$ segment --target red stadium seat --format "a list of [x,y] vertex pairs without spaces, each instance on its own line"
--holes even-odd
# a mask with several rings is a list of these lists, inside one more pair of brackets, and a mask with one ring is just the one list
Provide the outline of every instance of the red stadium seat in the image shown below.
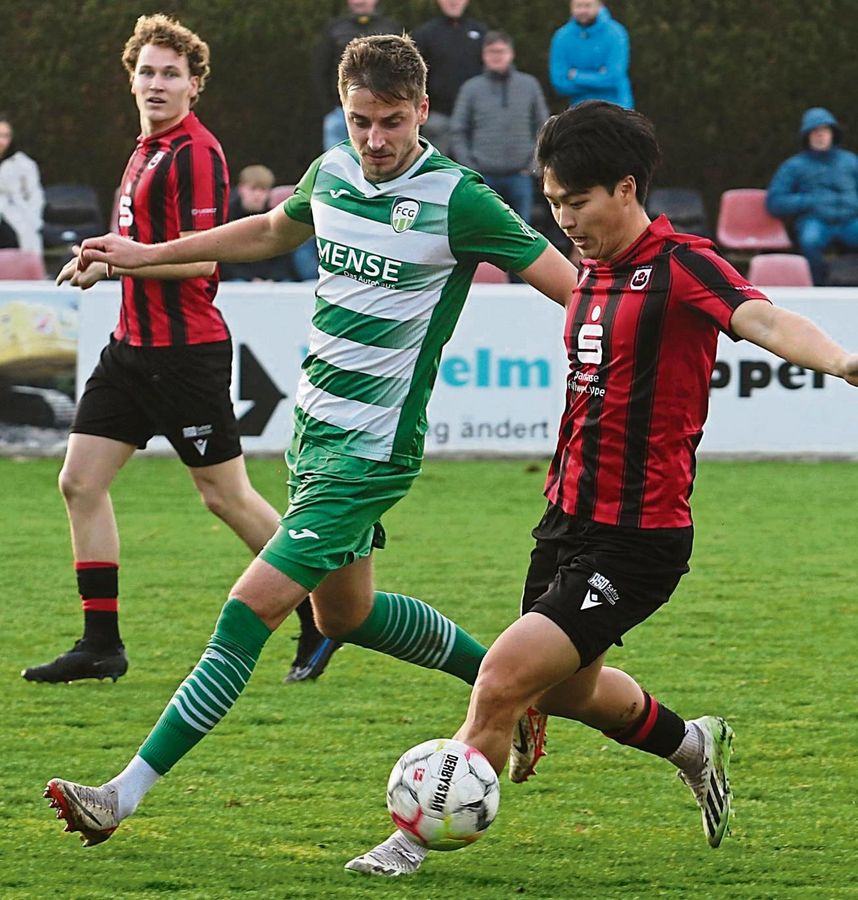
[[39,253],[17,249],[0,249],[0,280],[39,280],[47,278],[43,258]]
[[752,257],[749,264],[748,280],[756,285],[765,286],[791,286],[808,287],[814,285],[809,264],[806,258],[800,254],[773,253],[771,254],[759,254]]
[[480,262],[477,267],[474,279],[474,283],[508,283],[508,277],[506,272],[487,262]]
[[766,191],[762,189],[732,189],[724,192],[721,197],[717,226],[717,242],[723,249],[743,252],[774,251],[786,251],[792,248],[792,242],[782,222],[768,213],[765,206]]
[[271,190],[269,197],[269,210],[281,204],[287,199],[294,194],[296,185],[275,185]]

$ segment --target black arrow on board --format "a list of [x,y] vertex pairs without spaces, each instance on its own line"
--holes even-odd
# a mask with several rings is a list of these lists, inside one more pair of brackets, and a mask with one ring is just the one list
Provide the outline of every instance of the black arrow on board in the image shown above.
[[253,406],[238,420],[240,436],[259,436],[263,433],[277,406],[287,395],[281,391],[247,345],[239,344],[239,400],[253,401]]

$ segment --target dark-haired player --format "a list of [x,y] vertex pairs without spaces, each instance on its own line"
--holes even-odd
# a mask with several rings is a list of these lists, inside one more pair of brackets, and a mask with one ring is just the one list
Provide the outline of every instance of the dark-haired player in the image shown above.
[[[845,352],[806,319],[774,306],[720,257],[709,240],[676,233],[665,216],[650,222],[643,207],[659,151],[652,124],[641,114],[598,100],[577,105],[545,123],[536,150],[545,194],[558,223],[584,257],[579,282],[567,309],[565,339],[570,362],[565,409],[546,485],[548,508],[533,533],[536,540],[524,589],[521,617],[501,634],[482,661],[466,720],[454,737],[481,750],[500,773],[516,727],[510,759],[510,778],[526,780],[541,753],[547,713],[577,720],[622,743],[669,760],[695,795],[708,844],[717,848],[726,832],[732,804],[728,771],[733,732],[723,718],[709,715],[687,721],[656,700],[625,673],[604,665],[608,649],[667,602],[687,568],[693,540],[689,502],[719,333],[748,340],[795,364],[858,383],[858,356]],[[416,871],[426,854],[398,833],[346,866],[364,872],[396,876]]]
[[[25,680],[51,683],[122,676],[129,667],[118,625],[119,535],[108,489],[132,454],[155,434],[165,435],[189,471],[204,503],[256,554],[277,529],[279,514],[249,483],[230,396],[232,346],[227,325],[213,302],[219,282],[217,263],[205,261],[178,265],[154,266],[132,272],[121,269],[122,301],[119,322],[86,386],[77,409],[59,482],[68,513],[77,580],[84,613],[84,632],[73,648],[53,661],[23,670]],[[119,203],[119,233],[149,245],[209,229],[225,222],[230,178],[221,146],[192,111],[210,71],[208,45],[180,23],[162,15],[140,17],[122,55],[140,117],[141,133],[122,180]],[[316,630],[308,601],[301,606],[302,632],[290,680],[319,676],[336,645]],[[81,270],[75,256],[57,278],[85,289],[112,273],[104,263]]]

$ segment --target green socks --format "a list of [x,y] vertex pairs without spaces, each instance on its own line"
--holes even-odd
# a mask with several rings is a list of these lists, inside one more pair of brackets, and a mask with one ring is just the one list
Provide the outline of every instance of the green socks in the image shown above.
[[427,668],[438,669],[453,675],[472,685],[476,679],[480,664],[487,650],[467,633],[432,607],[417,599],[398,594],[375,591],[373,608],[364,623],[352,632],[338,639],[344,642],[359,645]]
[[235,599],[230,599],[224,606],[214,632],[198,664],[176,691],[161,717],[139,750],[139,756],[162,776],[214,727],[235,703],[250,677],[264,645],[272,632],[249,607]]
[[[179,687],[139,751],[139,756],[160,775],[165,774],[207,734],[231,708],[245,687],[271,631],[248,606],[231,598],[225,605],[212,636],[199,662]],[[357,629],[340,639],[428,668],[439,669],[473,685],[486,649],[450,620],[418,599],[376,591],[374,606],[367,620]]]

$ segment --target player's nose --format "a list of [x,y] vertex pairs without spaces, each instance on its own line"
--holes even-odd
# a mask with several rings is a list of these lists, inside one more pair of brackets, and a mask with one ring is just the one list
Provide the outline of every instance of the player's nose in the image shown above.
[[573,230],[576,224],[576,219],[573,211],[564,205],[561,205],[557,221],[559,226],[563,230]]
[[368,133],[367,140],[370,149],[380,149],[384,144],[384,136],[380,129],[373,127],[371,127]]

